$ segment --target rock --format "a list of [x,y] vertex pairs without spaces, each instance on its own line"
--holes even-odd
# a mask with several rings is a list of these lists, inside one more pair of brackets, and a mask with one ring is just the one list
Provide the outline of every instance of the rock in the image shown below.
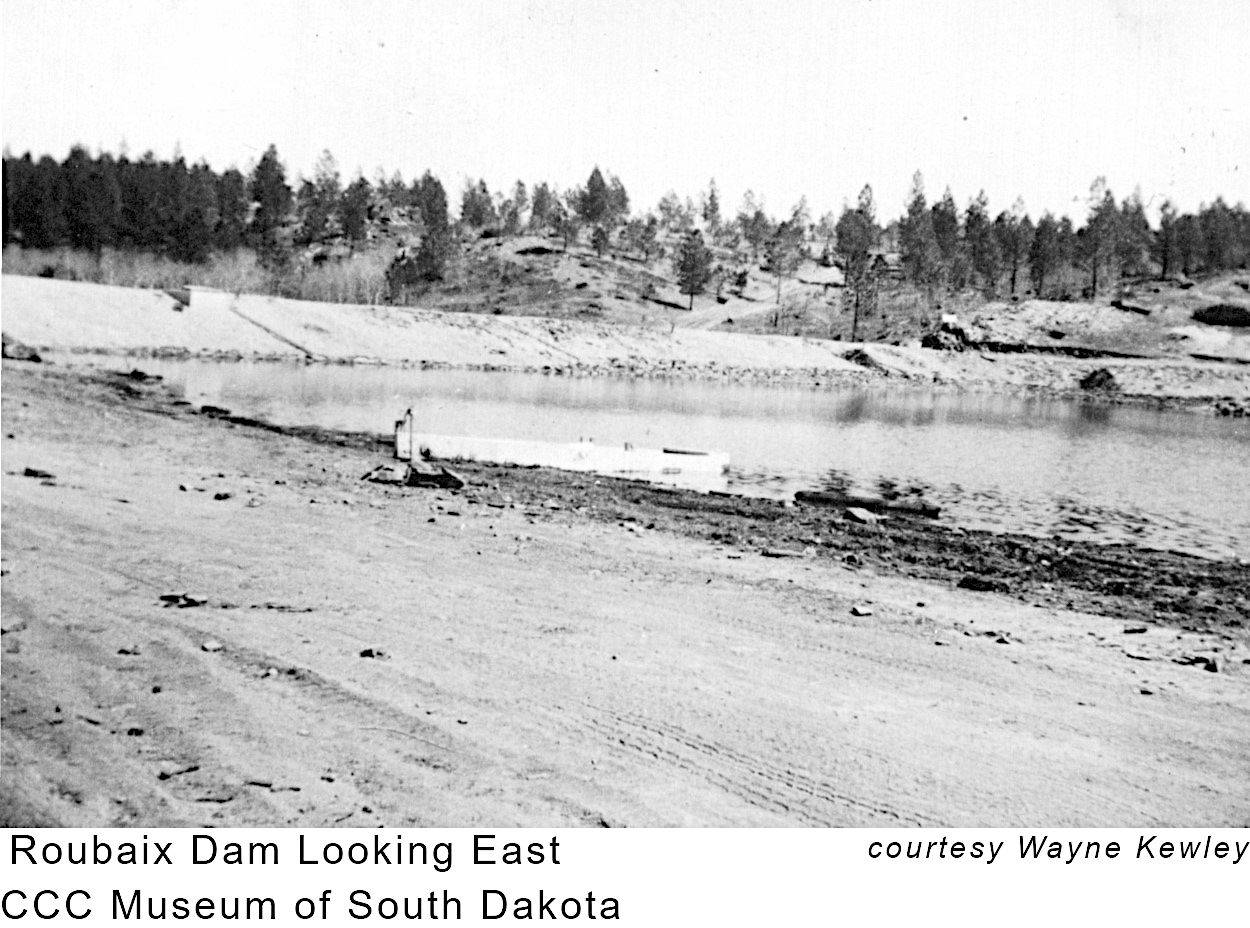
[[1110,305],[1115,308],[1140,315],[1147,316],[1151,314],[1151,310],[1145,307],[1127,302],[1122,299],[1116,299],[1112,300]]
[[974,591],[987,592],[1007,592],[1009,588],[1006,583],[975,575],[969,574],[961,578],[957,584],[958,588]]
[[405,477],[404,486],[411,487],[461,489],[466,485],[466,480],[459,474],[443,466],[433,465],[423,462],[416,462],[408,467]]
[[865,617],[873,615],[873,610],[871,607],[860,605],[853,605],[850,610],[851,615],[858,617]]
[[1079,381],[1080,388],[1089,391],[1112,392],[1118,392],[1120,388],[1111,372],[1105,368],[1099,368],[1089,373]]
[[852,521],[866,525],[876,525],[882,518],[878,515],[860,507],[848,507],[845,511],[845,515]]
[[163,594],[159,598],[165,608],[175,607],[180,608],[193,608],[203,606],[208,602],[207,598],[192,596],[185,593],[173,593],[169,594]]
[[1235,327],[1250,327],[1250,309],[1244,306],[1229,304],[1217,304],[1196,310],[1192,316],[1194,321],[1205,324]]
[[209,639],[201,644],[201,650],[208,653],[214,653],[222,651],[224,647],[222,643],[214,639]]
[[805,552],[801,550],[774,548],[765,548],[760,551],[762,556],[772,558],[800,558],[805,556]]
[[860,348],[856,348],[844,353],[843,358],[848,361],[872,371],[885,374],[889,371],[867,352]]
[[169,763],[162,765],[161,769],[158,773],[158,779],[164,781],[173,777],[196,772],[200,769],[199,764],[183,765]]
[[399,486],[404,484],[407,476],[407,470],[402,465],[384,465],[377,466],[359,479],[376,483]]
[[1131,626],[1124,628],[1123,633],[1126,634],[1144,634],[1148,630],[1146,626]]
[[25,477],[44,480],[56,480],[55,474],[38,468],[26,467],[21,474]]
[[378,648],[369,647],[361,650],[359,653],[360,658],[375,659],[385,659],[387,656],[385,652]]
[[35,350],[3,333],[1,338],[2,344],[2,350],[0,354],[6,359],[25,361],[32,363],[41,363],[42,359]]
[[223,501],[232,498],[234,494],[227,491],[220,491],[214,494],[213,499],[217,501]]

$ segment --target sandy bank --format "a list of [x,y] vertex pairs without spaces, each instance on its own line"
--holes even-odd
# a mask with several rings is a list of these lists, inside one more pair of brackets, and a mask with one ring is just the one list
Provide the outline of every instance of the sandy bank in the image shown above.
[[[1011,588],[1022,597],[960,589],[950,580],[906,575],[938,549],[975,559],[978,537],[926,541],[919,525],[875,540],[829,516],[761,501],[717,512],[628,483],[503,468],[475,468],[465,493],[401,490],[359,480],[382,456],[367,437],[285,434],[195,413],[148,384],[5,362],[2,817],[5,824],[608,824],[1237,825],[1250,818],[1250,690],[1243,628],[1225,624],[1201,630],[1118,618],[1115,604],[1138,602],[1133,591],[1101,591],[1103,615],[1042,601],[1065,596],[1061,582]],[[1128,551],[1109,555],[1103,574],[1171,575],[1176,589],[1244,598],[1237,573],[1203,562]],[[765,546],[801,551],[800,541],[818,553],[795,557],[761,557]],[[1215,654],[1219,673],[1176,660]],[[1041,549],[1022,548],[1006,560],[1036,561]],[[53,472],[53,479],[22,476],[25,467]],[[162,595],[191,596],[167,608]]]
[[836,383],[893,379],[906,383],[947,385],[973,389],[1076,393],[1079,380],[1100,366],[1111,370],[1120,386],[1119,397],[1201,404],[1223,397],[1250,398],[1250,365],[1204,362],[1186,358],[1074,358],[1051,354],[1002,354],[934,351],[920,348],[678,328],[659,328],[536,317],[463,314],[395,307],[316,303],[259,296],[197,293],[188,307],[160,292],[7,275],[3,277],[3,329],[10,337],[45,350],[100,351],[141,355],[162,354],[238,358],[281,358],[530,371],[583,376],[679,377],[771,382]]

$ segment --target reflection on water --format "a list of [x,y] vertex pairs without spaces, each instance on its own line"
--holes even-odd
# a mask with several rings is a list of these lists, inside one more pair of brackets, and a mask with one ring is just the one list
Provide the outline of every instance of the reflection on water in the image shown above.
[[1119,541],[1222,557],[1250,555],[1250,423],[1189,414],[1031,398],[954,394],[897,387],[814,389],[607,379],[570,379],[532,375],[275,364],[144,361],[143,366],[184,388],[188,398],[291,424],[386,432],[407,406],[413,406],[420,429],[435,433],[562,441],[591,437],[600,442],[727,451],[733,464],[726,484],[733,490],[780,497],[818,488],[924,497],[944,507],[944,518],[971,527]]

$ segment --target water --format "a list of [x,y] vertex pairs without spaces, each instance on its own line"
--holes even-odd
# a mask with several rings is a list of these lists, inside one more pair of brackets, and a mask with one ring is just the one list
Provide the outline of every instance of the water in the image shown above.
[[921,495],[943,507],[943,520],[970,527],[1136,544],[1221,558],[1250,555],[1250,423],[1193,414],[1030,398],[958,394],[893,386],[812,389],[448,371],[421,371],[387,368],[144,360],[142,367],[185,389],[187,398],[282,423],[386,433],[408,405],[415,409],[420,432],[568,441],[592,436],[598,442],[727,451],[733,466],[719,489],[786,498],[796,490],[831,488]]

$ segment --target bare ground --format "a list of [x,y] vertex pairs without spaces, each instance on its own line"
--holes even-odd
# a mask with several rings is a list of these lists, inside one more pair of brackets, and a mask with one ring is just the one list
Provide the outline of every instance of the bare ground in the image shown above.
[[[904,520],[857,528],[833,512],[658,491],[637,484],[534,470],[472,467],[464,493],[383,487],[358,478],[384,457],[371,437],[287,432],[180,407],[159,386],[7,361],[4,368],[2,755],[0,820],[5,824],[848,825],[1250,825],[1250,682],[1246,568],[1159,553],[1004,538]],[[958,588],[971,575],[990,591]]]

